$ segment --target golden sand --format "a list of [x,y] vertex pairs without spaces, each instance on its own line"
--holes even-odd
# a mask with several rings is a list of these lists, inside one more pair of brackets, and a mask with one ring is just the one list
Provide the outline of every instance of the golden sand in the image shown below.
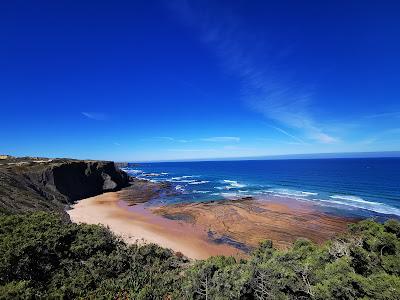
[[240,255],[240,253],[236,248],[222,244],[216,244],[208,240],[207,235],[207,229],[180,221],[169,220],[160,216],[154,215],[139,205],[129,208],[124,203],[119,200],[119,192],[110,192],[93,197],[81,200],[76,204],[68,212],[72,221],[78,223],[101,224],[110,228],[115,234],[120,236],[128,243],[155,243],[163,247],[169,248],[177,252],[181,252],[186,256],[193,259],[203,259],[215,255]]

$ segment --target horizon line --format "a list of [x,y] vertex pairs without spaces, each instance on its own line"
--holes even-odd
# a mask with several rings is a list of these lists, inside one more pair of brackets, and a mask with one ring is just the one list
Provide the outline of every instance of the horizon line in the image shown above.
[[212,161],[235,161],[258,160],[284,160],[307,159],[330,159],[353,158],[400,158],[400,151],[369,151],[367,152],[337,152],[315,153],[284,154],[274,155],[247,156],[237,157],[228,157],[220,158],[222,157],[210,158],[201,158],[181,159],[155,160],[119,161],[115,162],[142,163],[150,163],[173,162],[189,162]]

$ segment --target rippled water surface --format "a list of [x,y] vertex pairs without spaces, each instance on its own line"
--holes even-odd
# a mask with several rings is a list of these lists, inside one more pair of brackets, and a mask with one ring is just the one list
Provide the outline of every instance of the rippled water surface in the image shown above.
[[181,195],[165,200],[171,202],[215,200],[226,198],[238,198],[248,196],[263,198],[270,196],[294,198],[305,201],[312,201],[316,204],[334,209],[339,209],[346,213],[365,216],[372,215],[390,215],[400,217],[400,158],[368,158],[364,159],[322,159],[225,161],[189,162],[146,163],[124,169],[132,175],[155,181],[170,181]]

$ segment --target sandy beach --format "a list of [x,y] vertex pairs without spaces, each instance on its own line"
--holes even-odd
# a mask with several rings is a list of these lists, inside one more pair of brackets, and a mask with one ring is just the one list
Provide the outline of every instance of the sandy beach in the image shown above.
[[228,245],[222,244],[216,244],[208,240],[206,228],[186,223],[186,222],[170,220],[153,214],[139,205],[129,207],[120,198],[120,192],[109,192],[93,197],[81,200],[76,204],[68,212],[72,221],[78,223],[101,224],[110,228],[115,234],[120,236],[128,243],[155,243],[163,247],[170,248],[176,252],[180,252],[192,259],[203,259],[213,255],[231,255],[240,256],[241,252],[237,249]]
[[144,199],[135,205],[126,201],[127,195],[134,197],[132,190],[106,193],[97,196],[81,200],[74,205],[68,212],[72,221],[78,223],[101,224],[110,228],[115,234],[120,236],[128,243],[154,243],[181,253],[192,259],[202,259],[215,255],[231,255],[240,257],[246,255],[245,251],[255,247],[262,240],[271,239],[276,247],[281,249],[289,247],[296,239],[302,237],[307,238],[315,242],[320,243],[346,230],[348,224],[354,220],[328,215],[316,210],[313,205],[300,201],[285,199],[271,199],[264,201],[249,199],[200,203],[191,203],[147,208],[143,203]]

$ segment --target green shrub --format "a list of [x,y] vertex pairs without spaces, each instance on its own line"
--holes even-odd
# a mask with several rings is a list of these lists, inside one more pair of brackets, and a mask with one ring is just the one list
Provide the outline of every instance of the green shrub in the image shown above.
[[351,225],[348,232],[322,245],[318,245],[301,238],[287,251],[275,250],[271,241],[262,242],[258,248],[253,251],[248,259],[237,260],[232,257],[219,256],[200,261],[190,263],[182,256],[152,244],[143,246],[135,245],[128,246],[102,226],[73,224],[65,221],[56,214],[35,213],[28,215],[0,216],[0,299],[140,299],[302,299],[400,299],[400,255],[399,222],[394,220],[381,224],[368,220]]
[[110,231],[103,227],[95,225],[80,225],[64,222],[58,215],[45,213],[37,213],[29,215],[0,216],[0,251],[1,255],[0,266],[0,293],[3,298],[30,298],[34,295],[44,298],[62,298],[66,299],[94,297],[108,299],[124,295],[134,298],[144,294],[144,287],[159,299],[178,288],[174,282],[178,282],[180,267],[184,260],[178,258],[169,250],[153,245],[140,246],[136,245],[128,246],[113,235]]

